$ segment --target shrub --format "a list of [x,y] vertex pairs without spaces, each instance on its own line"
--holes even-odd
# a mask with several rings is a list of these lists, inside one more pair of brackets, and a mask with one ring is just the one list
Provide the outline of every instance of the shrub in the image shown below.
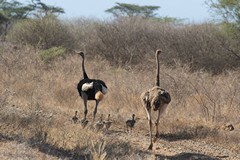
[[7,36],[8,41],[18,42],[18,43],[31,45],[37,48],[44,49],[46,49],[57,46],[71,47],[71,45],[73,40],[70,34],[69,33],[68,28],[59,20],[56,17],[52,16],[49,16],[37,19],[32,19],[24,20],[17,22],[9,32]]
[[64,55],[66,51],[66,49],[62,47],[52,47],[52,48],[40,51],[40,54],[39,55],[41,59],[42,60],[46,63],[50,62],[51,61],[56,58]]
[[122,66],[127,68],[131,68],[137,66],[141,66],[145,64],[150,67],[154,61],[154,51],[159,48],[163,50],[164,54],[161,55],[161,61],[166,64],[172,66],[176,66],[176,61],[179,61],[184,64],[190,64],[192,70],[204,69],[216,74],[221,72],[228,68],[238,67],[239,65],[235,55],[239,52],[232,50],[237,47],[230,47],[233,43],[222,33],[221,29],[218,25],[210,23],[196,24],[181,24],[165,23],[149,19],[144,19],[137,17],[130,18],[120,18],[110,21],[98,22],[92,23],[88,21],[81,21],[80,26],[79,23],[72,25],[82,35],[76,34],[76,44],[78,43],[77,47],[81,47],[80,49],[85,50],[93,57],[98,55],[106,59],[113,65]]

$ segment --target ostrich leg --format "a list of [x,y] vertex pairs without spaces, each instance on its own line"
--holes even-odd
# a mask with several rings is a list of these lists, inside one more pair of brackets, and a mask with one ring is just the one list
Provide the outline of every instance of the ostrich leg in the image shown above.
[[99,102],[97,99],[96,102],[95,108],[93,114],[93,121],[95,121],[97,110],[97,109]]

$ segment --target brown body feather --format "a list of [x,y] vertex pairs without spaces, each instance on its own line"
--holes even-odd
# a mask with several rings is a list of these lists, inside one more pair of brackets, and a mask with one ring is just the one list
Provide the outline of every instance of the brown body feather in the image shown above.
[[142,93],[141,96],[141,100],[144,107],[146,111],[149,123],[150,139],[150,144],[148,148],[148,149],[152,150],[153,145],[152,138],[152,116],[151,112],[154,111],[154,112],[158,112],[158,115],[156,121],[156,135],[154,141],[159,137],[158,124],[159,126],[160,115],[166,110],[167,106],[171,101],[171,97],[169,93],[165,90],[161,88],[160,87],[160,80],[159,75],[160,75],[159,63],[159,59],[158,57],[161,52],[161,50],[157,50],[156,53],[157,71],[156,75],[156,79],[155,86],[147,91]]

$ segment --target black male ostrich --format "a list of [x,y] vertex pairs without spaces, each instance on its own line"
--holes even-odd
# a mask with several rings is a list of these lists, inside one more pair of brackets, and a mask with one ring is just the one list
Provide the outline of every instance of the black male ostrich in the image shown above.
[[80,52],[76,52],[82,57],[82,65],[83,79],[79,82],[77,87],[80,97],[83,99],[84,103],[84,118],[82,121],[82,122],[86,121],[87,114],[88,112],[87,105],[87,101],[90,100],[95,100],[96,102],[95,108],[93,114],[93,120],[95,120],[97,109],[99,103],[107,92],[107,87],[104,81],[96,79],[89,79],[89,78],[85,70],[84,64],[85,56],[84,58],[84,54],[81,50]]

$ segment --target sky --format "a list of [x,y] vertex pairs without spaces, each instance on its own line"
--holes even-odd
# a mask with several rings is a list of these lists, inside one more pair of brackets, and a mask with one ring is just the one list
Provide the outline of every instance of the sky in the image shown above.
[[[190,22],[204,22],[212,19],[211,15],[210,17],[209,8],[203,3],[207,0],[116,0],[118,1],[112,0],[40,0],[47,5],[51,5],[63,8],[66,13],[60,16],[63,18],[77,18],[82,17],[89,18],[93,18],[106,19],[112,15],[104,11],[116,5],[116,2],[140,5],[147,5],[160,6],[160,9],[156,13],[160,16],[165,16],[183,19],[185,19]],[[30,2],[30,0],[20,0],[18,1],[23,3]]]

